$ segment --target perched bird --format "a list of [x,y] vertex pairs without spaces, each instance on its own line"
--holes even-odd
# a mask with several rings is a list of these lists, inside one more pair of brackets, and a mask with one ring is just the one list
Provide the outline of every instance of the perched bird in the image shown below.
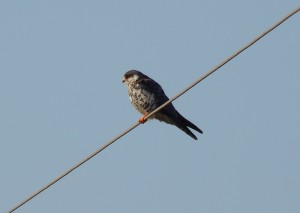
[[[165,94],[161,86],[155,81],[146,75],[136,70],[130,70],[124,74],[122,82],[125,83],[128,89],[129,98],[132,104],[143,116],[139,120],[140,123],[145,123],[145,116],[164,103],[170,99],[165,95]],[[202,134],[202,130],[182,116],[174,107],[172,103],[170,103],[150,117],[150,120],[154,118],[164,122],[168,124],[174,125],[183,131],[197,141],[197,137],[192,133],[188,127],[192,128]]]

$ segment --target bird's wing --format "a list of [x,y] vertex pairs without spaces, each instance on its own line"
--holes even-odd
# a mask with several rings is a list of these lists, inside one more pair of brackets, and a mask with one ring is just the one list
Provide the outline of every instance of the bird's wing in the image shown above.
[[[145,90],[155,95],[156,106],[158,107],[165,103],[165,102],[169,100],[161,86],[155,81],[154,80],[149,78],[150,79],[143,79],[138,83],[142,85]],[[177,114],[175,109],[172,103],[170,103],[162,109],[160,110],[163,112],[167,115],[172,116],[176,116]]]
[[155,96],[155,100],[158,102],[155,104],[160,105],[169,100],[169,99],[165,94],[162,88],[157,82],[152,79],[148,78],[150,79],[142,79],[138,82],[143,88],[144,89],[150,93],[154,94]]

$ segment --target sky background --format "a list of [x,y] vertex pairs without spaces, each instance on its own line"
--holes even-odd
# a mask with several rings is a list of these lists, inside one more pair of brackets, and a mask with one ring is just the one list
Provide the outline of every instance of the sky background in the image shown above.
[[[130,69],[138,69],[151,77],[161,84],[168,96],[172,97],[299,5],[299,1],[203,1],[156,1],[113,1],[30,0],[26,1],[0,1],[0,133],[0,212],[5,212],[45,185],[114,137],[135,123],[140,115],[130,104],[125,86],[121,82],[123,74]],[[150,121],[138,127],[69,175],[20,208],[15,212],[30,213],[41,212],[45,213],[62,212],[151,213],[155,212],[170,213],[190,212],[225,213],[296,213],[300,212],[300,41],[300,14],[297,14],[246,51],[174,102],[178,111],[202,129],[204,134],[195,133],[200,140],[195,141],[175,127],[156,121]]]

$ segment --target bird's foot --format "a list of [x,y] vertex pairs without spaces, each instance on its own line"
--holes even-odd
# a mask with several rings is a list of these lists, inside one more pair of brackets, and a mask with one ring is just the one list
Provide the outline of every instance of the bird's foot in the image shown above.
[[140,118],[139,118],[138,122],[143,124],[148,120],[144,118],[149,114],[147,113],[145,114]]

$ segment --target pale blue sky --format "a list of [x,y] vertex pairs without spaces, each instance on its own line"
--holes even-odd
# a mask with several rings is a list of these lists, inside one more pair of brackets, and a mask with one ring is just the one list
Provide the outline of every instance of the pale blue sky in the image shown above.
[[[140,116],[130,104],[125,86],[121,84],[122,75],[129,69],[138,69],[158,81],[170,98],[299,5],[297,1],[180,1],[77,1],[30,0],[26,1],[0,1],[0,96],[1,100],[0,115],[0,170],[0,212],[6,211],[62,173],[112,138],[136,122]],[[200,140],[195,141],[176,128],[157,121],[152,121],[140,126],[65,178],[20,208],[17,212],[33,213],[38,212],[48,213],[59,212],[151,213],[155,212],[170,213],[190,212],[223,213],[296,213],[300,212],[300,59],[300,14],[298,14],[186,94],[175,101],[174,105],[180,112],[203,130],[203,135],[195,133]]]

